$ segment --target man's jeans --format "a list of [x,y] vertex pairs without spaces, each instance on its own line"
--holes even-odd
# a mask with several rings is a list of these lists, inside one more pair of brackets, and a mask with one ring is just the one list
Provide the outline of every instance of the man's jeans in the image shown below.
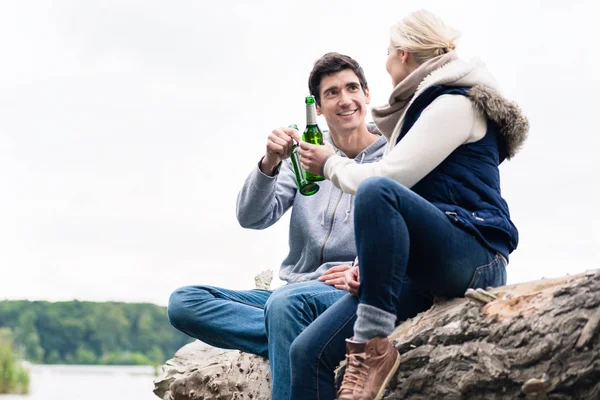
[[399,322],[431,307],[434,297],[455,297],[464,295],[467,288],[480,288],[501,286],[506,283],[505,259],[489,249],[468,233],[455,226],[445,214],[427,201],[403,186],[388,178],[370,178],[359,186],[355,200],[355,234],[359,258],[360,282],[359,297],[347,295],[331,307],[304,331],[293,343],[291,349],[292,399],[329,400],[335,398],[334,370],[345,355],[345,339],[352,337],[358,304],[365,304],[396,315]]
[[245,291],[236,291],[207,286],[189,286],[178,289],[170,297],[168,308],[169,321],[174,327],[190,336],[216,347],[227,349],[236,349],[246,352],[256,354],[269,359],[273,386],[273,400],[288,400],[290,395],[290,367],[289,352],[291,343],[312,322],[346,293],[316,280],[302,283],[289,284],[272,291],[258,289]]

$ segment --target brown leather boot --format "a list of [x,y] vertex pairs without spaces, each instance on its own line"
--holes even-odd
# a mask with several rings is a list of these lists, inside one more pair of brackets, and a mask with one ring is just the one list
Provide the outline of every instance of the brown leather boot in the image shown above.
[[347,339],[346,344],[347,349],[346,356],[347,362],[344,377],[340,388],[337,395],[337,400],[380,400],[383,396],[387,385],[399,366],[400,360],[400,355],[398,351],[389,341],[386,337],[376,337],[366,343],[356,343]]

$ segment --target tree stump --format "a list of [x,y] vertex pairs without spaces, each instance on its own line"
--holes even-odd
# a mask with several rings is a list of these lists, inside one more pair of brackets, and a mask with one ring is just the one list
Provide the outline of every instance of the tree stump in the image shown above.
[[[385,400],[398,399],[424,400],[429,399],[552,399],[600,399],[600,270],[577,275],[512,285],[490,290],[491,298],[479,300],[463,298],[437,302],[431,309],[401,324],[390,337],[402,354],[402,361],[384,396]],[[155,393],[164,400],[229,399],[270,399],[270,385],[267,360],[240,352],[211,349],[220,353],[216,356],[208,354],[177,355],[165,365],[162,378],[157,379]],[[169,363],[178,365],[178,373],[169,375]]]

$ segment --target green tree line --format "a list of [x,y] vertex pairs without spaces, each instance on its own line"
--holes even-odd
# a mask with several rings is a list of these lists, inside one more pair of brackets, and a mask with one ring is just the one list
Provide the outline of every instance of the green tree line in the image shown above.
[[60,302],[33,301],[0,301],[0,327],[10,328],[14,335],[14,343],[23,358],[34,363],[57,364],[149,365],[161,364],[191,339],[170,326],[166,313],[166,308],[151,304],[108,302],[101,303],[76,301]]
[[17,356],[13,339],[13,334],[11,330],[7,328],[0,328],[0,394],[7,394],[11,393],[22,394],[27,394],[29,391],[29,374],[27,370],[21,366],[21,362]]

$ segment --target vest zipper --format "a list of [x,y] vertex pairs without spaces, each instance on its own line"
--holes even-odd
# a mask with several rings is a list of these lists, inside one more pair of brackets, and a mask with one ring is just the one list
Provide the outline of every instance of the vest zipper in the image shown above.
[[477,216],[475,212],[473,212],[472,215],[476,220],[480,221],[484,221],[484,219],[480,217]]
[[332,216],[330,224],[329,230],[324,240],[321,250],[319,266],[323,264],[325,247],[328,240],[331,234],[335,218],[336,211],[339,204],[344,193],[340,191],[340,194],[333,210]]
[[450,217],[456,222],[458,222],[457,213],[455,212],[446,211],[445,214]]

